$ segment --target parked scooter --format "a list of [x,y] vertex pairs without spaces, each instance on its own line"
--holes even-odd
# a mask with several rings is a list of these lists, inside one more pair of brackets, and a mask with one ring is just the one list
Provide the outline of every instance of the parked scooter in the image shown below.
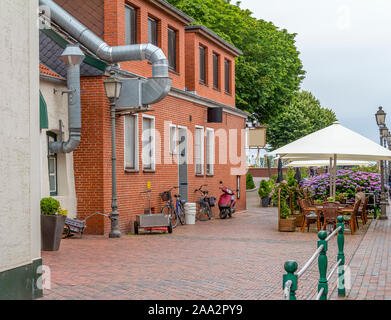
[[220,213],[219,215],[221,219],[224,219],[228,217],[232,217],[232,215],[235,211],[236,207],[236,201],[234,191],[224,186],[222,181],[220,181],[220,187],[219,187],[222,191],[223,192],[220,197],[218,202]]

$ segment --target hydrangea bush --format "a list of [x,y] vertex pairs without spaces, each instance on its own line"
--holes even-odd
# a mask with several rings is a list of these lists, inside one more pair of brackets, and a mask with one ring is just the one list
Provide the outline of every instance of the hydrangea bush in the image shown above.
[[[336,194],[343,193],[347,193],[349,198],[353,198],[356,192],[356,187],[360,186],[364,193],[381,193],[381,178],[379,173],[358,171],[355,171],[347,169],[341,169],[337,171],[336,182]],[[302,186],[310,191],[315,199],[321,199],[325,196],[329,197],[329,173],[319,175],[311,179],[305,181]],[[387,191],[389,187],[385,185]]]

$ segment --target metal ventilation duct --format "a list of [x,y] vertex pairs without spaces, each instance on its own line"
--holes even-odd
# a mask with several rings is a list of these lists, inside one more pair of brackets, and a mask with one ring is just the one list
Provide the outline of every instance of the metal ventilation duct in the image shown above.
[[171,87],[172,80],[168,77],[168,60],[161,49],[151,44],[138,44],[112,47],[107,44],[90,30],[67,12],[51,0],[40,0],[40,5],[49,8],[50,12],[46,12],[47,15],[67,32],[101,59],[111,64],[124,61],[147,60],[152,64],[152,77],[142,81],[141,88],[142,92],[140,101],[141,105],[157,103],[166,97]]
[[67,67],[67,82],[68,90],[62,93],[68,93],[68,115],[69,137],[68,141],[64,142],[63,141],[53,142],[49,145],[49,151],[56,153],[69,153],[75,150],[80,143],[81,137],[81,109],[80,86],[80,66],[85,57],[85,56],[78,46],[69,45],[64,51],[61,57]]

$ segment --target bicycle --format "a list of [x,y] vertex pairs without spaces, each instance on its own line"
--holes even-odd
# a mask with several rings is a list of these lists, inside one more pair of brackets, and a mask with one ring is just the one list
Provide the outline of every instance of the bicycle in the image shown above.
[[202,190],[202,188],[208,186],[207,184],[203,184],[205,185],[201,185],[197,190],[196,188],[194,192],[201,192],[201,199],[195,202],[199,205],[199,209],[196,214],[196,220],[201,221],[205,221],[210,220],[212,216],[211,203],[212,202],[213,202],[214,197],[208,197],[208,190]]
[[178,194],[174,194],[175,199],[175,206],[172,198],[172,194],[171,191],[178,188],[178,186],[174,186],[169,190],[162,193],[160,195],[163,201],[166,201],[167,203],[161,210],[161,214],[169,215],[170,217],[172,228],[175,228],[178,224],[178,219],[180,223],[182,225],[186,224],[185,223],[185,216],[184,203],[185,201],[180,199],[181,196]]

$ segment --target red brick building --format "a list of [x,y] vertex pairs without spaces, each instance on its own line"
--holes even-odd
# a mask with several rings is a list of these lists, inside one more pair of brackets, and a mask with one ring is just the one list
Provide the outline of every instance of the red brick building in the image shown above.
[[[116,127],[118,202],[120,232],[132,232],[135,215],[142,212],[147,199],[139,193],[145,190],[150,182],[152,193],[152,206],[155,213],[159,212],[163,204],[159,194],[175,185],[180,185],[181,196],[192,203],[200,197],[193,190],[206,182],[210,193],[218,198],[220,194],[219,185],[220,180],[238,192],[238,210],[244,209],[246,201],[245,185],[245,132],[246,114],[235,107],[235,59],[241,52],[203,26],[190,26],[192,19],[163,0],[105,0],[75,1],[55,0],[61,6],[111,46],[139,43],[152,43],[161,48],[169,60],[169,77],[173,80],[170,92],[164,100],[151,106],[151,110],[142,113],[117,116]],[[103,82],[107,78],[107,73],[89,76],[82,73],[81,85],[82,95],[82,122],[81,143],[73,153],[78,217],[82,218],[96,212],[111,213],[111,127],[109,103],[105,94]],[[120,67],[124,75],[151,77],[151,64],[146,61],[121,62]],[[107,234],[110,230],[110,220],[99,215],[88,220],[88,233]],[[208,122],[208,110],[222,110],[222,122]],[[152,137],[146,136],[146,128],[156,129]],[[187,156],[187,163],[179,165],[177,158]]]

